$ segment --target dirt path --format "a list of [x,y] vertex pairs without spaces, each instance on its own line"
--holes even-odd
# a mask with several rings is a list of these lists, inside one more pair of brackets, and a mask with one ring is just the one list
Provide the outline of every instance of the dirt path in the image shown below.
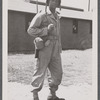
[[[62,86],[62,85],[60,86],[58,92],[57,90],[57,95],[60,97],[62,97],[66,99],[67,100],[92,100],[92,96],[91,92],[92,90],[92,86],[87,84],[79,84],[75,85],[71,85],[67,87],[68,86]],[[30,92],[32,88],[31,87],[30,85],[25,85],[18,83],[9,83],[8,90],[8,100],[32,100],[32,93]],[[40,91],[39,96],[40,100],[46,100],[48,95],[49,91],[48,87],[43,87],[42,91]]]
[[[88,49],[90,50],[81,51],[75,50],[71,50],[63,51],[62,54],[63,75],[63,77],[61,85],[58,92],[57,93],[58,96],[66,98],[66,100],[91,100],[92,98],[92,49]],[[25,54],[27,55],[21,54],[17,54],[13,55],[9,55],[8,58],[8,94],[8,100],[32,100],[32,95],[30,91],[32,90],[30,83],[32,79],[34,63],[34,54]],[[41,100],[46,100],[47,97],[49,92],[47,84],[47,80],[45,80],[44,86],[42,91],[39,93],[40,99]]]

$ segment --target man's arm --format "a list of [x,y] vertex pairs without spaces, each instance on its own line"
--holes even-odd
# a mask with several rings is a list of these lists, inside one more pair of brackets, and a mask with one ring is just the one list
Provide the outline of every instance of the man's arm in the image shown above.
[[32,36],[36,36],[34,37],[40,36],[44,36],[48,35],[48,28],[47,27],[41,28],[40,29],[43,18],[43,14],[39,14],[41,13],[38,14],[33,18],[29,27],[27,31],[29,35],[30,34]]

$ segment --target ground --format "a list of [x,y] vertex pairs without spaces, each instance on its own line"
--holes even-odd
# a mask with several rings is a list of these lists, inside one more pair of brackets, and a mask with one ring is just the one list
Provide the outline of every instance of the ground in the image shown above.
[[[62,82],[60,86],[59,87],[59,91],[58,89],[57,94],[59,97],[63,97],[67,100],[91,100],[92,98],[92,49],[87,49],[89,50],[80,51],[82,50],[67,50],[63,51],[61,55],[62,57],[63,76]],[[32,86],[30,85],[32,78],[35,59],[34,58],[34,54],[9,54],[8,59],[8,100],[23,100],[21,99],[28,100],[32,100],[32,94],[30,91],[32,90]],[[39,94],[40,100],[46,100],[47,97],[49,92],[48,87],[47,77],[46,76],[43,89],[41,90]]]

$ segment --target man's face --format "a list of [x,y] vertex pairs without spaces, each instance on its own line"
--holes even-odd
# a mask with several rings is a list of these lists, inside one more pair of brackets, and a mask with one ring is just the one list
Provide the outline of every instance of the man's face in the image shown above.
[[49,4],[49,8],[51,8],[56,9],[54,8],[58,7],[59,2],[57,1],[59,0],[50,0]]

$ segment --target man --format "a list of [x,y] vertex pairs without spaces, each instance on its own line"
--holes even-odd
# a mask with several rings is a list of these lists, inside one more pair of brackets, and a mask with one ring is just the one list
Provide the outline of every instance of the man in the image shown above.
[[[33,79],[32,83],[31,83],[33,87],[33,92],[32,90],[33,95],[33,99],[35,100],[39,100],[38,93],[42,88],[46,71],[47,69],[48,68],[50,72],[50,77],[48,79],[50,89],[50,93],[47,99],[48,100],[65,100],[60,98],[59,99],[56,95],[56,92],[61,82],[62,78],[62,69],[61,58],[61,54],[60,56],[61,51],[60,28],[60,24],[59,17],[56,11],[57,6],[58,7],[60,8],[61,0],[47,0],[46,3],[47,4],[46,7],[45,13],[38,13],[33,19],[28,29],[28,33],[32,36],[36,37],[40,37],[37,39],[39,42],[39,38],[44,41],[44,47],[40,49],[39,48],[38,55],[36,65],[34,71]],[[49,8],[50,12],[47,12],[47,6],[49,6]],[[47,39],[44,39],[45,38]]]

